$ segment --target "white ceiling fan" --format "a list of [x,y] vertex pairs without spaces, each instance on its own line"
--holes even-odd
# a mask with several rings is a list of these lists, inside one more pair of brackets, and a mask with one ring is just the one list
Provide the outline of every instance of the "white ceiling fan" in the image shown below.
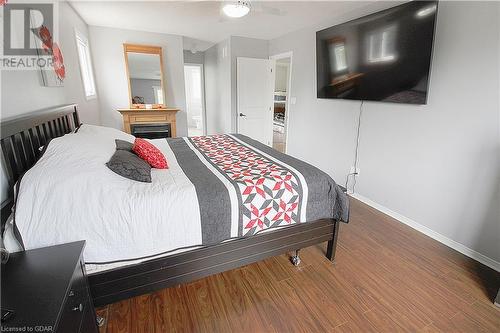
[[239,0],[235,1],[228,1],[224,2],[221,9],[223,14],[221,21],[225,21],[224,18],[240,18],[245,16],[251,12],[267,14],[272,15],[282,16],[286,14],[286,11],[282,10],[283,9],[268,6],[262,3],[262,1],[256,1],[252,2],[248,0]]

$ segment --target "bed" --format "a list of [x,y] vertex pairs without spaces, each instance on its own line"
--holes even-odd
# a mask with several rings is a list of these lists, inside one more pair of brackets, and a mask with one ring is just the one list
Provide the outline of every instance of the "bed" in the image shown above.
[[334,259],[340,221],[348,222],[348,202],[346,196],[330,177],[313,166],[284,154],[242,135],[229,134],[200,137],[150,140],[165,155],[169,164],[169,170],[152,170],[152,183],[135,182],[113,173],[105,165],[115,150],[115,139],[133,142],[134,137],[112,128],[80,124],[76,105],[65,105],[2,122],[1,145],[10,189],[9,198],[2,205],[2,230],[6,244],[16,242],[23,250],[86,239],[84,256],[94,305],[98,306],[200,278],[328,240],[327,258]]

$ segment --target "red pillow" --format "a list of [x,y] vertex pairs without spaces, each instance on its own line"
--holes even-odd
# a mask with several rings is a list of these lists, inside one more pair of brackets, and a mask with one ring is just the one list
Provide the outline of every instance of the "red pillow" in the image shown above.
[[159,149],[149,142],[141,138],[136,138],[132,149],[136,155],[145,161],[154,168],[161,169],[168,169],[167,161],[165,157]]

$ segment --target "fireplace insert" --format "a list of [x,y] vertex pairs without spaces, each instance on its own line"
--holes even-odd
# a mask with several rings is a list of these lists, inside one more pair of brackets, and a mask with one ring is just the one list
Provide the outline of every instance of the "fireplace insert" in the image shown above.
[[131,125],[131,134],[135,136],[135,137],[153,139],[163,138],[167,138],[171,137],[171,124],[169,123],[160,124],[154,123],[156,124],[135,124]]

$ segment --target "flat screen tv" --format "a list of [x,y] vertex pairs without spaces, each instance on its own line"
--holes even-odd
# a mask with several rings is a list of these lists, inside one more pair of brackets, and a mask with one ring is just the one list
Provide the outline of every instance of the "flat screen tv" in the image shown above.
[[417,104],[427,104],[427,98],[434,32],[438,1],[414,1],[316,32],[317,98],[361,100]]

